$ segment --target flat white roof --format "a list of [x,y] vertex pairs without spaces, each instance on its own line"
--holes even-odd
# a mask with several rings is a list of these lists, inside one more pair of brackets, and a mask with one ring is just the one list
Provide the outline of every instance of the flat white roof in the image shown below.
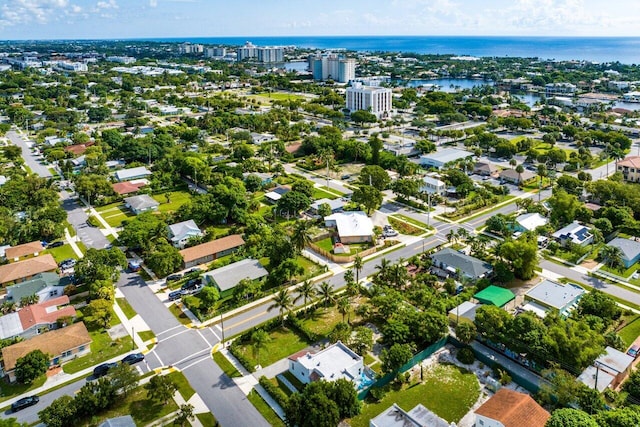
[[138,167],[116,171],[116,176],[118,180],[127,180],[129,179],[143,176],[147,176],[152,174],[145,166]]
[[365,212],[359,211],[353,211],[349,212],[342,212],[333,214],[324,218],[325,221],[335,221],[339,236],[343,237],[360,236],[371,236],[373,233],[373,224],[370,218],[366,214]]
[[425,154],[419,157],[422,161],[427,159],[445,164],[451,162],[473,156],[473,153],[468,151],[454,148],[446,148],[433,153]]
[[547,313],[547,308],[539,304],[534,301],[529,301],[520,307],[526,311],[532,312],[541,318],[545,318]]
[[12,337],[21,334],[24,330],[17,311],[0,317],[0,339],[4,339]]
[[567,284],[563,284],[546,279],[540,283],[526,293],[527,296],[543,304],[563,311],[567,305],[585,292],[585,290],[577,285]]
[[362,358],[339,341],[338,342],[315,354],[308,353],[298,358],[297,361],[310,371],[316,371],[324,380],[333,381],[342,378],[352,381],[353,379],[346,370],[355,364],[361,362]]
[[520,215],[514,220],[518,223],[525,229],[530,231],[534,230],[538,227],[546,225],[548,223],[548,219],[540,214],[536,212],[537,213],[529,213]]

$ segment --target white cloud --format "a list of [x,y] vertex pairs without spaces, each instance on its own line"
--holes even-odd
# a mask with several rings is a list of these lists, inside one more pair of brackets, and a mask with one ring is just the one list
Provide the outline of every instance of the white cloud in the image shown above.
[[118,9],[119,7],[116,1],[117,0],[109,0],[107,1],[99,1],[96,5],[96,9],[99,10]]
[[150,7],[157,7],[158,3],[158,1],[156,0],[150,0],[149,3]]
[[82,8],[78,5],[70,3],[69,0],[7,0],[0,8],[0,26],[10,26],[28,24],[34,22],[41,24],[45,24],[51,21],[55,21],[65,17],[69,17],[77,15],[82,12]]

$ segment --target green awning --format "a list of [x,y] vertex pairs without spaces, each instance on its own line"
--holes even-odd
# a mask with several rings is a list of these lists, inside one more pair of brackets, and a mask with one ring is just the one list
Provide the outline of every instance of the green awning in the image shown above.
[[511,301],[515,299],[515,295],[508,289],[507,289],[492,285],[479,292],[474,295],[474,298],[478,300],[480,303],[488,305],[494,305],[498,307],[502,307]]

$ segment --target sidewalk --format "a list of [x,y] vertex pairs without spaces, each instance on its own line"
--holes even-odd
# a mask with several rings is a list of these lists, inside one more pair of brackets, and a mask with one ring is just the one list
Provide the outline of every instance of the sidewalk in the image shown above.
[[[136,314],[133,318],[129,319],[127,317],[120,307],[118,303],[114,301],[113,309],[116,314],[127,331],[132,336],[135,346],[142,352],[147,352],[147,347],[144,342],[139,336],[137,332],[146,331],[150,330],[150,328],[142,318],[140,315]],[[119,288],[116,288],[115,293],[115,298],[126,298]]]
[[70,245],[75,253],[78,257],[83,259],[84,255],[76,243],[77,236],[73,237],[70,234],[68,228],[65,227],[65,239]]

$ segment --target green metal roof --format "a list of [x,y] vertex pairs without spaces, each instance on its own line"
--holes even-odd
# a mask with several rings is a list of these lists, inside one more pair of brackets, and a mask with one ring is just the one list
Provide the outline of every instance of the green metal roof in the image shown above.
[[474,295],[474,298],[478,300],[481,304],[494,305],[498,307],[501,307],[505,305],[509,302],[515,299],[515,295],[510,290],[496,286],[490,284],[490,286],[479,292]]

